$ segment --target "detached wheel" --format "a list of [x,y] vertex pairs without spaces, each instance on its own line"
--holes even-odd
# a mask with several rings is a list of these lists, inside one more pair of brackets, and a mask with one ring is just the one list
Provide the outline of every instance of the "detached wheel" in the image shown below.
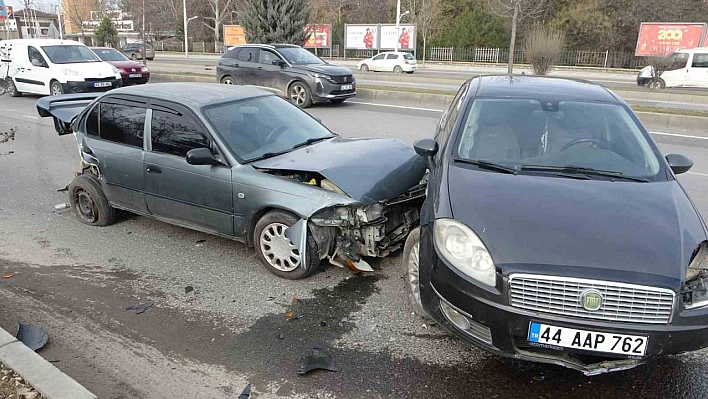
[[98,181],[93,176],[87,175],[80,175],[73,180],[69,186],[70,203],[75,214],[83,224],[95,226],[107,226],[115,222],[115,210],[110,205]]
[[315,242],[308,235],[307,244],[306,264],[304,268],[301,262],[302,258],[299,250],[285,234],[286,230],[300,220],[292,214],[282,211],[271,211],[262,217],[257,223],[254,230],[254,243],[259,258],[268,271],[275,275],[286,279],[295,280],[304,278],[311,275],[317,271],[321,263],[317,253]]
[[18,91],[16,87],[12,78],[8,77],[7,80],[7,90],[8,94],[12,97],[18,97],[22,96],[22,93]]
[[291,102],[300,108],[309,108],[312,104],[312,99],[309,90],[303,83],[299,82],[294,82],[290,87],[288,91],[288,96]]
[[404,258],[403,260],[406,271],[404,276],[405,288],[411,307],[415,314],[420,317],[429,321],[433,320],[427,314],[423,308],[421,299],[419,282],[420,270],[420,228],[415,228],[409,235],[405,243],[404,250]]
[[665,89],[666,85],[664,80],[660,78],[653,78],[647,83],[647,87],[652,90],[658,90]]
[[367,64],[362,64],[360,68],[361,71],[364,72],[369,72],[369,68]]
[[399,74],[403,72],[402,68],[400,68],[402,67],[397,65],[397,66],[394,67],[393,72]]
[[235,85],[236,83],[234,79],[230,76],[227,76],[223,77],[220,83],[228,85]]
[[62,85],[57,81],[52,81],[51,85],[50,86],[50,94],[53,96],[61,95],[65,93],[64,92]]

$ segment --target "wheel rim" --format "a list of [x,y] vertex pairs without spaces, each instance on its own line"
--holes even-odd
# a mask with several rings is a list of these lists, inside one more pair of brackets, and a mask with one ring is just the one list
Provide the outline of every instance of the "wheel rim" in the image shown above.
[[305,88],[300,85],[296,85],[291,88],[290,96],[291,100],[291,101],[297,105],[302,105],[306,102],[307,94]]
[[222,83],[228,85],[233,85],[235,84],[233,80],[230,78],[225,78]]
[[413,299],[419,304],[421,303],[420,291],[419,286],[419,244],[416,244],[411,250],[410,254],[408,258],[408,282],[411,294]]
[[15,95],[16,91],[16,88],[11,78],[7,78],[11,80],[9,80],[7,85],[8,89],[8,94],[13,95]]
[[269,265],[280,271],[289,272],[297,269],[300,265],[300,256],[299,251],[285,235],[285,231],[289,227],[282,223],[271,223],[265,227],[261,233],[259,241],[261,251]]
[[394,69],[395,74],[396,73],[400,73],[402,72],[402,68],[400,66],[396,66]]
[[87,222],[92,223],[96,221],[97,219],[98,212],[94,201],[90,194],[84,190],[80,189],[75,193],[76,199],[76,208],[78,212],[80,217]]
[[56,84],[55,84],[53,85],[52,86],[52,95],[54,96],[63,94],[60,86]]
[[368,72],[369,70],[368,66],[366,65],[362,65],[362,71],[364,72]]

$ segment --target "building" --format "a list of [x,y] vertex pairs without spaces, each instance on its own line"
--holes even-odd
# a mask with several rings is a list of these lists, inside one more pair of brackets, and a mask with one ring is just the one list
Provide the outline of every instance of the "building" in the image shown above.
[[32,9],[22,9],[14,12],[14,18],[20,38],[26,39],[31,38],[39,38],[60,39],[58,15],[55,13],[48,13]]
[[102,11],[98,11],[100,6],[98,0],[62,0],[62,5],[66,38],[76,40],[89,46],[100,45],[95,35],[95,31],[105,17],[109,17],[112,21],[118,32],[118,42],[113,45],[121,46],[129,42],[135,42],[140,41],[140,34],[129,15],[125,14],[120,10]]
[[67,35],[72,35],[82,33],[82,22],[91,20],[91,11],[99,10],[99,0],[61,0],[65,30],[64,30]]

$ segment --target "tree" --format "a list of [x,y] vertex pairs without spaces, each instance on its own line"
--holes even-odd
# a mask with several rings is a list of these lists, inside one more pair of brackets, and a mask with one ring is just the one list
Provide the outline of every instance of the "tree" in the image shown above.
[[220,27],[229,14],[228,12],[232,4],[233,0],[208,0],[206,2],[209,6],[214,17],[208,16],[203,17],[204,19],[213,21],[214,25],[212,28],[208,23],[204,22],[204,25],[214,30],[215,52],[218,52],[218,44],[220,37]]
[[524,20],[542,15],[546,10],[546,0],[488,0],[488,5],[491,12],[499,16],[511,19],[511,33],[509,49],[508,73],[510,76],[513,72],[514,54],[518,23]]
[[303,45],[306,38],[304,28],[309,18],[310,10],[307,0],[248,0],[246,9],[241,16],[241,20],[248,42],[255,43],[290,43]]
[[107,16],[105,16],[98,27],[95,31],[95,34],[98,40],[105,46],[112,46],[118,34],[117,30],[114,25],[111,19]]
[[431,35],[438,29],[443,0],[407,0],[402,4],[406,10],[410,11],[410,18],[411,22],[416,23],[418,31],[421,35],[423,39],[423,63],[425,60],[425,55],[427,42]]
[[536,25],[525,38],[525,54],[532,66],[533,70],[536,75],[546,75],[550,70],[558,61],[565,42],[565,36],[563,32],[559,30],[546,28],[541,25]]
[[486,13],[478,7],[471,10],[466,10],[457,15],[454,19],[445,22],[434,42],[435,46],[462,48],[489,47],[495,48],[504,46],[508,43],[509,35],[503,24],[498,17]]

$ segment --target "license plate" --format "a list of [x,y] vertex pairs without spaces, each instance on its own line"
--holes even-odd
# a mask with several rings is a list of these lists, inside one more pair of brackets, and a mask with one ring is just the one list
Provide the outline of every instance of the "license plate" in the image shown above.
[[341,88],[342,91],[351,90],[353,89],[353,86],[351,85],[342,85]]
[[142,74],[128,74],[129,78],[142,78]]
[[98,88],[101,87],[110,87],[112,86],[112,82],[96,82],[95,84],[94,82],[94,87]]
[[648,337],[589,331],[548,325],[534,322],[531,322],[529,328],[528,341],[550,347],[553,349],[560,348],[566,348],[590,351],[595,352],[618,354],[632,356],[644,356],[648,341]]

